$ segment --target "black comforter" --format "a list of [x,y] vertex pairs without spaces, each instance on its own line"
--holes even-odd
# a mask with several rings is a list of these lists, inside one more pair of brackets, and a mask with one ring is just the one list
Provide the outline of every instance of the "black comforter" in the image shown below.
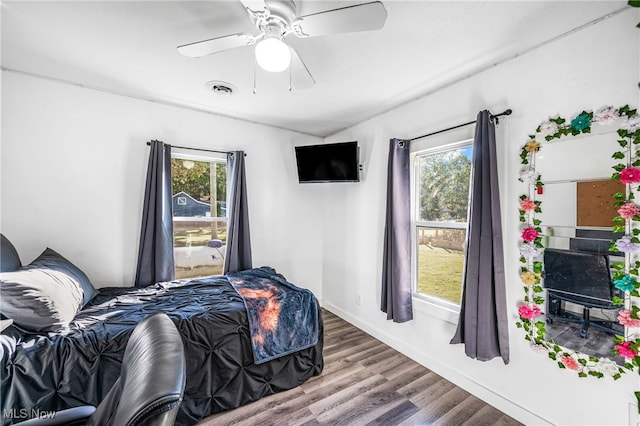
[[[11,327],[1,335],[0,394],[4,425],[21,420],[12,417],[35,411],[58,410],[80,405],[98,405],[118,377],[125,346],[134,327],[144,318],[156,312],[165,312],[172,318],[183,338],[187,364],[187,377],[185,395],[176,424],[192,424],[207,415],[237,407],[266,395],[295,387],[322,371],[322,322],[318,304],[314,297],[307,311],[316,313],[318,320],[318,341],[314,346],[259,364],[254,362],[248,319],[243,300],[224,276],[157,284],[143,289],[121,288],[103,289],[76,317],[69,332],[64,334],[32,335]],[[275,286],[282,279],[273,273]]]

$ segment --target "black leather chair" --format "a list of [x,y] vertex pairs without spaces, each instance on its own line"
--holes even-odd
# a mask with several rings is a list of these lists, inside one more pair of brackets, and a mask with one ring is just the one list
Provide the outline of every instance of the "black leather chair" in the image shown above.
[[38,425],[71,425],[130,426],[156,426],[173,425],[184,393],[186,376],[184,348],[181,337],[174,324],[166,314],[158,313],[147,318],[136,326],[126,346],[119,378],[97,408],[89,406],[76,407],[58,412],[50,418],[28,420],[18,424],[27,426]]
[[[613,296],[621,297],[625,296],[615,286],[612,280],[608,252],[600,253],[594,253],[583,251],[546,248],[544,252],[544,285],[547,291],[547,303],[546,322],[552,324],[555,319],[582,324],[579,336],[586,339],[589,327],[597,328],[610,334],[619,334],[622,330],[618,329],[617,321],[590,319],[590,309],[595,308],[601,310],[619,310],[620,306],[614,305]],[[565,301],[582,306],[583,311],[581,316],[568,312],[564,308]]]

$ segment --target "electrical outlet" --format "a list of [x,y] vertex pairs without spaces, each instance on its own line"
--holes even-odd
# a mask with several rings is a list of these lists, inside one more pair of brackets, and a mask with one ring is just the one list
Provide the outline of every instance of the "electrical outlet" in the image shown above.
[[363,302],[363,297],[362,293],[357,293],[356,296],[356,305],[361,306],[362,306]]

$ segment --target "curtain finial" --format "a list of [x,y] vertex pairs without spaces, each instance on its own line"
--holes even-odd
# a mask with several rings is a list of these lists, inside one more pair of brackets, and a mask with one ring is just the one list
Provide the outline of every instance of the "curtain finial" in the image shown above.
[[503,112],[499,114],[494,115],[490,113],[489,112],[490,121],[494,122],[493,121],[495,118],[495,124],[498,125],[499,123],[499,116],[507,116],[512,114],[512,110],[510,109],[508,109]]

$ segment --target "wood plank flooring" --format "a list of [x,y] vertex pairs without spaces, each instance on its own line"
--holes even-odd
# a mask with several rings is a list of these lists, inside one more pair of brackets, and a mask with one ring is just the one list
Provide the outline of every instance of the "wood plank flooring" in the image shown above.
[[378,425],[382,426],[403,425],[499,425],[504,426],[521,424],[510,417],[329,312],[324,309],[323,314],[325,329],[324,352],[325,367],[321,375],[310,379],[297,388],[270,396],[236,409],[210,416],[198,424],[203,426],[238,425],[306,425]]

